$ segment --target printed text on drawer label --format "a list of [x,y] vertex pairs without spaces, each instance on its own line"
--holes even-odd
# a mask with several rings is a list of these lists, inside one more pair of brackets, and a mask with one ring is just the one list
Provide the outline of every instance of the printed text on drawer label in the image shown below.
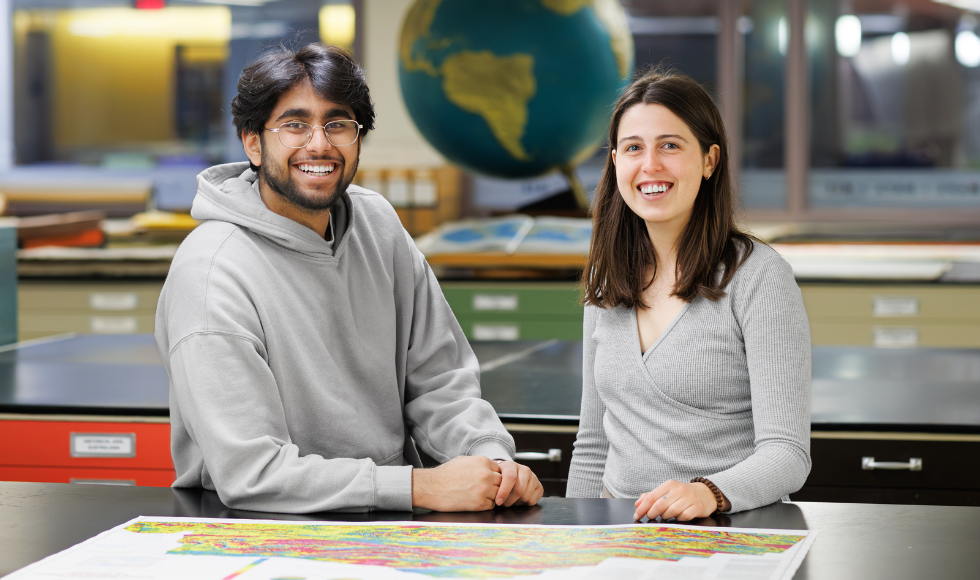
[[135,433],[70,433],[71,457],[135,457]]
[[873,343],[875,347],[884,348],[912,348],[919,346],[919,329],[911,328],[885,327],[875,327],[873,330]]
[[95,334],[135,334],[138,330],[138,319],[134,316],[94,316],[90,318],[90,331]]
[[474,340],[501,340],[505,341],[518,340],[520,334],[518,325],[501,325],[479,324],[474,324],[472,332],[472,336]]
[[516,311],[518,307],[518,296],[514,294],[474,294],[473,299],[473,309],[479,311]]
[[137,308],[139,303],[138,296],[135,292],[97,292],[89,294],[89,304],[91,309],[96,310],[133,310]]
[[919,300],[914,297],[895,297],[875,296],[873,299],[873,315],[876,317],[902,317],[917,316],[919,313]]

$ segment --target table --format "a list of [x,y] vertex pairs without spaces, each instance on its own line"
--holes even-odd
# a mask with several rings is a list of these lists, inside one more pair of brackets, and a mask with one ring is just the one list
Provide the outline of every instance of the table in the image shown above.
[[[340,521],[394,521],[415,520],[449,522],[564,525],[598,525],[631,523],[633,508],[631,500],[544,498],[536,507],[453,514],[432,512],[374,512],[367,514],[320,513],[305,515],[272,514],[230,509],[223,505],[213,491],[160,488],[0,482],[0,576],[64,549],[137,516],[192,517]],[[946,580],[975,579],[980,562],[980,508],[870,505],[798,502],[778,504],[730,516],[698,520],[695,525],[817,530],[820,534],[795,578],[801,580],[887,579],[894,580],[933,578]]]
[[[962,459],[980,456],[980,349],[888,349],[816,346],[813,350],[812,443],[814,467],[806,486],[794,499],[951,505],[980,505],[980,464]],[[168,381],[151,335],[86,335],[0,352],[0,426],[13,418],[82,416],[135,417],[144,422],[157,421],[163,430],[168,419]],[[484,399],[490,401],[517,441],[520,460],[532,465],[545,487],[547,495],[563,495],[578,419],[581,394],[582,343],[552,340],[472,342],[480,363]],[[922,471],[862,470],[863,458],[894,462],[922,459]],[[142,439],[163,437],[162,461],[170,461],[165,436],[144,425]],[[140,464],[134,459],[128,467],[165,469],[168,465]],[[152,485],[131,475],[118,478]],[[8,453],[0,436],[0,460]],[[85,478],[111,477],[93,472]]]

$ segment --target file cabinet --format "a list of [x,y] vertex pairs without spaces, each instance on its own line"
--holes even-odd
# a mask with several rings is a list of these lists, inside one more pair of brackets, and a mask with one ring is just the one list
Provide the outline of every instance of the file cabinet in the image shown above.
[[175,474],[170,452],[170,420],[165,417],[124,418],[17,414],[0,414],[0,480],[63,483],[82,483],[168,487],[174,482]]
[[124,334],[153,333],[156,307],[164,280],[139,281],[127,280],[115,282],[83,279],[58,281],[23,279],[18,283],[18,317],[19,341],[72,332],[82,334]]
[[869,346],[910,348],[915,347],[980,348],[980,285],[966,284],[932,284],[910,285],[888,284],[822,284],[804,283],[801,288],[810,324],[813,345]]
[[580,304],[581,294],[578,283],[572,282],[538,283],[498,283],[444,282],[441,289],[467,337],[471,340],[581,340],[584,307]]

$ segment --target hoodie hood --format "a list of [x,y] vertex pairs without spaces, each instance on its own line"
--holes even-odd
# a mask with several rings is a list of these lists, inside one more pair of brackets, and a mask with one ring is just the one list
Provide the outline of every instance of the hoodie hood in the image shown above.
[[306,226],[273,212],[266,207],[259,193],[258,174],[250,169],[248,161],[214,166],[200,173],[197,178],[198,188],[191,210],[192,217],[200,221],[213,220],[224,221],[246,229],[278,245],[291,250],[318,257],[339,255],[346,245],[345,234],[351,216],[349,195],[345,190],[331,210],[331,226],[333,230],[333,242],[329,243]]

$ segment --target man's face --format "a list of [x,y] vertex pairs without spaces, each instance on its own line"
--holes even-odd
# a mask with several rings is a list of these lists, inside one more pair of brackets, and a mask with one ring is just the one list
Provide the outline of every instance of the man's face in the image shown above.
[[[260,185],[264,184],[290,204],[307,211],[329,210],[351,183],[356,172],[360,147],[360,136],[353,144],[337,147],[327,140],[323,129],[316,128],[307,146],[297,149],[283,146],[277,134],[265,131],[258,135],[246,135],[245,148],[252,163],[259,166]],[[353,111],[347,106],[325,100],[317,95],[308,81],[304,81],[282,95],[265,125],[265,129],[274,129],[287,122],[298,121],[315,126],[342,119],[354,119]]]

